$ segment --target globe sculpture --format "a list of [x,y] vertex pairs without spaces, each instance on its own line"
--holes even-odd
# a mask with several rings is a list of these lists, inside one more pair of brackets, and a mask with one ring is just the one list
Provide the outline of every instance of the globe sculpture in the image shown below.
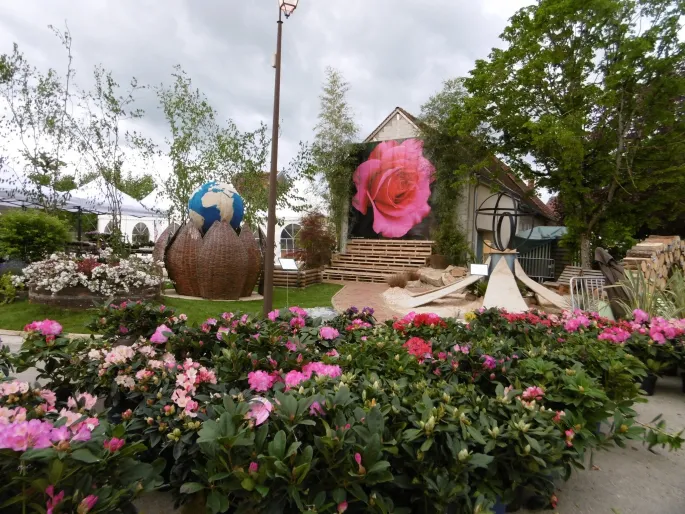
[[244,203],[242,198],[231,185],[215,181],[211,181],[204,184],[195,191],[190,198],[188,205],[191,220],[194,224],[204,235],[216,221],[227,221],[235,231],[239,231],[244,215]]
[[248,228],[240,230],[244,214],[244,203],[242,198],[231,185],[215,181],[211,181],[198,188],[189,199],[190,221],[177,230],[170,230],[156,242],[155,255],[162,255],[169,278],[174,282],[177,294],[188,296],[196,296],[216,300],[235,300],[243,296],[250,296],[261,269],[261,253],[255,247],[256,243]]

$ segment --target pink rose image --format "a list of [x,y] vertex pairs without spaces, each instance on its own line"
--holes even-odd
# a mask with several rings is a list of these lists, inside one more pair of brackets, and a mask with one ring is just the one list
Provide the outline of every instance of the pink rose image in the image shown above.
[[352,205],[363,214],[367,213],[369,206],[373,209],[374,218],[373,229],[376,233],[386,237],[402,237],[412,228],[421,222],[431,211],[428,201],[431,194],[430,185],[434,178],[435,168],[423,155],[423,142],[417,139],[409,139],[399,143],[395,141],[385,141],[376,146],[366,162],[362,163],[352,175],[357,191],[352,201]]

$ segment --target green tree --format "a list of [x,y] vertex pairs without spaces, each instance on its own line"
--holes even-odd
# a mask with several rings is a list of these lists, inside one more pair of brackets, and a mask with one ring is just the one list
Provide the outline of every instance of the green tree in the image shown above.
[[[454,120],[462,134],[477,135],[495,151],[505,156],[516,171],[559,194],[571,234],[580,244],[582,266],[590,266],[592,235],[610,239],[629,228],[634,230],[640,225],[639,220],[650,215],[652,206],[674,205],[681,202],[685,180],[682,158],[684,147],[682,115],[685,94],[684,47],[678,36],[685,5],[677,0],[587,0],[581,3],[562,0],[539,0],[537,4],[523,9],[514,15],[501,37],[507,49],[494,49],[487,60],[478,61],[465,85],[472,96],[466,100],[466,112],[456,112]],[[532,157],[536,166],[527,164]]]
[[73,79],[75,71],[72,65],[71,38],[68,27],[64,32],[49,26],[66,50],[65,72],[63,76],[52,67],[44,74],[29,63],[19,49],[18,44],[14,44],[12,53],[0,56],[0,118],[0,137],[3,141],[16,143],[19,150],[4,148],[3,167],[10,172],[2,180],[8,182],[12,189],[48,212],[54,212],[63,205],[67,197],[63,193],[72,176],[64,171],[66,165],[65,156],[74,146],[71,105]]
[[454,264],[465,264],[472,256],[471,248],[465,233],[465,227],[459,224],[455,214],[455,206],[461,199],[464,186],[469,180],[473,165],[482,158],[482,150],[472,138],[459,137],[453,129],[452,122],[454,110],[461,110],[468,93],[464,86],[464,78],[456,78],[445,81],[441,90],[432,96],[421,108],[419,119],[420,136],[424,143],[424,153],[437,169],[431,200],[437,223],[432,236],[436,243],[438,252],[449,257]]
[[17,209],[8,212],[0,216],[0,255],[17,258],[25,262],[32,262],[43,259],[56,251],[62,251],[69,237],[67,224],[58,218],[39,210],[31,209],[26,211]]
[[349,202],[351,191],[352,177],[355,167],[354,157],[356,153],[354,147],[359,129],[354,120],[354,115],[347,98],[350,88],[341,72],[329,66],[325,71],[325,80],[320,97],[320,107],[312,152],[316,174],[312,177],[319,193],[326,201],[329,208],[329,212],[339,235],[345,226],[349,212]]
[[[177,65],[173,74],[174,81],[171,86],[162,85],[157,88],[157,93],[170,133],[161,152],[171,161],[171,174],[164,182],[164,191],[172,203],[170,215],[184,221],[187,217],[187,205],[191,195],[200,186],[211,179],[240,185],[240,191],[246,204],[245,222],[250,225],[256,225],[261,211],[265,211],[268,204],[268,187],[265,173],[271,140],[267,135],[267,127],[263,124],[255,131],[241,132],[232,120],[219,122],[217,113],[205,95],[192,85],[192,79]],[[303,145],[300,152],[283,173],[284,177],[291,175],[298,176],[308,165],[308,149]],[[282,180],[279,186],[278,206],[289,206],[291,201],[295,200],[291,180]]]

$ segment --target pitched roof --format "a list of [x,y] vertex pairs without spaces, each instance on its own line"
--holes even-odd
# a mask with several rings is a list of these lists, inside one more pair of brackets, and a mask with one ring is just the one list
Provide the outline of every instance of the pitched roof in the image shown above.
[[418,130],[418,122],[417,118],[404,109],[400,107],[396,107],[369,135],[363,142],[371,142],[376,135],[386,126],[395,115],[399,114],[403,117]]

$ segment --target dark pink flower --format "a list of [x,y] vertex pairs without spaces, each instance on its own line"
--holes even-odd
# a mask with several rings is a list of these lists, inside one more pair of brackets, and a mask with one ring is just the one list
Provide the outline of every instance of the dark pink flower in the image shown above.
[[418,224],[429,214],[431,209],[427,202],[431,194],[430,185],[434,178],[435,168],[423,155],[423,142],[417,139],[408,139],[401,143],[394,141],[386,141],[377,145],[366,162],[362,163],[352,175],[357,190],[351,204],[362,214],[366,214],[370,206],[374,214],[373,230],[378,234],[388,237],[401,237]]
[[167,327],[166,325],[162,324],[155,330],[155,333],[151,336],[150,341],[156,344],[162,344],[166,343],[168,339],[168,335],[172,333],[172,330]]
[[309,411],[310,415],[313,416],[320,416],[325,414],[325,412],[321,405],[318,401],[314,401],[311,405]]
[[259,468],[259,466],[257,462],[252,461],[249,466],[249,473],[252,474],[257,473]]
[[108,450],[112,453],[114,453],[121,449],[125,445],[125,441],[122,439],[116,438],[112,438],[103,442],[103,447]]
[[522,395],[523,399],[528,400],[536,400],[540,401],[544,395],[544,390],[537,386],[531,386],[524,391]]
[[279,315],[279,311],[280,310],[276,309],[271,311],[267,314],[268,319],[273,322],[275,322]]
[[338,330],[332,327],[322,326],[319,331],[319,334],[322,339],[331,340],[336,338],[340,335],[339,334]]
[[274,385],[275,379],[268,373],[264,371],[259,370],[248,373],[248,383],[251,389],[258,392],[264,392],[268,390]]
[[98,500],[98,496],[93,495],[89,495],[82,500],[79,505],[77,510],[77,514],[87,514],[96,504]]
[[343,513],[347,510],[348,506],[348,505],[347,501],[343,501],[338,504],[337,509],[338,514],[342,514]]
[[122,325],[120,325],[119,330],[120,333],[122,334],[126,334],[130,331],[129,330],[126,326]]

